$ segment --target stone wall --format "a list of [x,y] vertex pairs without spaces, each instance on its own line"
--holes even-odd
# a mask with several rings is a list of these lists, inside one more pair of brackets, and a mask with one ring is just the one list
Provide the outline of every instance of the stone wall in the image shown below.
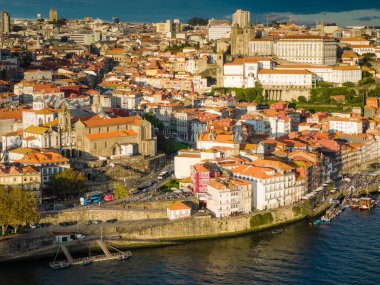
[[4,256],[17,254],[24,253],[37,249],[45,247],[53,244],[53,237],[51,236],[45,236],[41,237],[28,239],[4,239],[0,240],[0,257],[4,257]]
[[64,211],[57,213],[53,213],[43,214],[40,222],[43,223],[43,222],[55,224],[66,221],[72,221],[85,222],[89,220],[102,220],[117,219],[121,221],[145,220],[158,219],[166,219],[167,215],[166,211],[162,210],[144,210],[112,209],[90,208],[84,208],[77,210],[70,210]]
[[[246,232],[251,232],[281,224],[290,222],[304,218],[308,213],[309,210],[303,203],[296,206],[291,206],[272,211],[273,212],[261,212],[249,215],[248,215],[219,219],[208,217],[195,217],[187,219],[169,222],[161,225],[149,227],[137,230],[130,230],[126,228],[119,228],[118,230],[121,235],[122,233],[123,238],[147,240],[164,239],[171,240],[216,237],[223,236],[234,235]],[[261,216],[259,215],[269,217],[267,220],[261,219],[265,223],[253,225],[252,220],[255,217]]]

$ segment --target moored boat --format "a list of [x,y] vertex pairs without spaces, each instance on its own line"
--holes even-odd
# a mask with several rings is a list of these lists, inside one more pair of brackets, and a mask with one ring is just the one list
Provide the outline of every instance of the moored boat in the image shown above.
[[62,261],[60,262],[56,262],[54,261],[49,263],[49,267],[55,270],[67,268],[71,265],[67,262]]
[[370,197],[364,197],[360,199],[360,207],[359,205],[360,210],[369,210],[373,208],[375,205],[376,207],[376,200],[375,200]]

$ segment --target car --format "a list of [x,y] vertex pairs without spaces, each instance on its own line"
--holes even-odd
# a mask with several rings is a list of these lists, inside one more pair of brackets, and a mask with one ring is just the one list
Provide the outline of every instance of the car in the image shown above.
[[63,227],[67,227],[69,224],[66,222],[60,222],[59,225]]
[[49,227],[53,224],[49,223],[42,223],[38,225],[42,228],[44,228]]
[[108,223],[114,223],[118,221],[117,219],[111,219],[106,221]]
[[85,224],[85,225],[89,225],[93,224],[94,221],[92,220],[88,220]]
[[28,226],[32,229],[36,229],[37,227],[37,225],[33,224],[32,224]]
[[84,234],[80,233],[76,233],[75,236],[76,239],[85,239],[86,237]]
[[93,224],[99,224],[103,222],[102,220],[95,220],[94,219]]

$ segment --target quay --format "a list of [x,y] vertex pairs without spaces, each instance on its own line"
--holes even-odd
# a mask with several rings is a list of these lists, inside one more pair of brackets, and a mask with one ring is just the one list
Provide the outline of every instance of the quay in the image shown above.
[[[97,242],[104,254],[102,255],[98,255],[90,256],[82,258],[73,258],[70,252],[65,245],[60,245],[55,259],[56,259],[59,251],[61,249],[67,260],[61,261],[57,261],[55,260],[48,265],[52,268],[55,269],[65,268],[72,265],[85,265],[90,263],[97,262],[117,260],[125,260],[131,257],[132,253],[128,251],[123,252],[108,244],[101,240],[97,240]],[[107,246],[108,246],[117,251],[116,253],[111,253]]]

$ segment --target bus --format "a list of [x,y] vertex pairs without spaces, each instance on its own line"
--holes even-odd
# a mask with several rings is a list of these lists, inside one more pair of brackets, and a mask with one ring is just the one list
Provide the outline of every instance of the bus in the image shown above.
[[97,203],[101,202],[102,198],[102,194],[100,193],[91,193],[93,194],[88,194],[84,197],[81,197],[80,200],[80,204],[84,206],[85,206],[92,203],[96,204]]
[[168,177],[170,174],[168,171],[165,171],[161,172],[158,176],[158,180],[162,180]]

